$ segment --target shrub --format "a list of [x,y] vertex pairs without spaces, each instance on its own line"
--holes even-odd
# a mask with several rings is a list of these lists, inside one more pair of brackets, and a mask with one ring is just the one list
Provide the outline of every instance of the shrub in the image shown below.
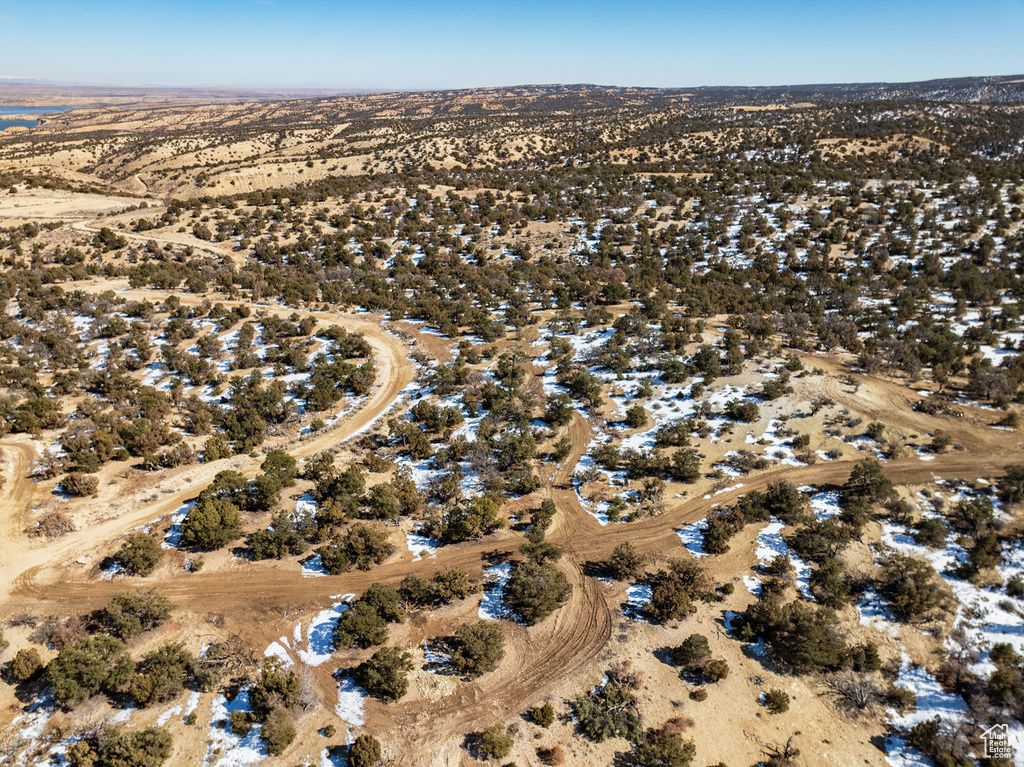
[[642,405],[638,404],[627,409],[625,418],[625,422],[628,427],[634,429],[642,427],[647,422],[648,414]]
[[401,597],[398,591],[392,587],[381,583],[374,583],[369,586],[358,601],[370,605],[381,617],[389,623],[400,623],[404,621],[405,613],[401,606]]
[[915,692],[909,689],[890,684],[887,688],[884,694],[885,701],[887,705],[901,712],[913,711],[916,706],[916,696]]
[[215,497],[199,501],[189,512],[182,524],[181,532],[183,542],[203,550],[212,550],[222,547],[241,536],[242,524],[238,508],[231,502]]
[[447,543],[456,543],[482,537],[504,526],[504,521],[498,515],[499,503],[493,498],[485,496],[467,500],[446,510],[443,516],[440,529],[440,538]]
[[278,659],[273,658],[264,662],[261,668],[260,679],[249,688],[249,699],[254,717],[260,721],[265,721],[272,711],[280,709],[293,709],[299,705],[302,689],[301,680],[295,672],[286,670]]
[[704,663],[702,671],[704,676],[712,683],[716,683],[727,678],[729,674],[729,666],[725,660],[716,658],[712,658]]
[[382,751],[380,743],[374,736],[365,733],[358,736],[349,748],[348,761],[350,767],[375,767],[382,761]]
[[414,668],[410,653],[391,647],[383,647],[375,652],[371,658],[355,667],[352,672],[353,679],[370,694],[386,703],[398,700],[405,694],[408,688],[407,674]]
[[96,493],[98,486],[98,478],[81,472],[71,472],[62,479],[60,484],[62,492],[68,495],[78,497],[90,496]]
[[248,711],[231,711],[229,718],[229,726],[232,732],[240,737],[244,737],[250,732],[253,723],[252,716]]
[[703,687],[699,687],[690,692],[690,696],[694,701],[701,702],[707,699],[708,695],[707,689]]
[[429,582],[420,576],[414,573],[410,573],[403,578],[399,588],[399,592],[407,604],[416,607],[422,607],[434,604],[435,594]]
[[616,546],[606,565],[612,577],[618,580],[631,580],[637,577],[647,563],[647,557],[639,552],[630,542],[625,542]]
[[506,757],[511,750],[514,741],[508,733],[507,728],[501,724],[494,724],[483,731],[479,734],[478,753],[483,759],[498,759]]
[[1024,501],[1024,464],[1004,465],[1004,475],[997,480],[997,491],[1000,499],[1005,503],[1019,503]]
[[114,596],[100,614],[100,620],[114,635],[124,639],[129,639],[158,626],[170,616],[174,608],[170,601],[153,590],[133,592],[123,592]]
[[551,767],[558,767],[564,763],[565,759],[565,752],[561,745],[556,745],[549,747],[538,747],[537,754],[542,763]]
[[766,401],[771,401],[793,392],[793,388],[782,378],[778,379],[766,381],[763,385],[759,396]]
[[362,523],[356,523],[341,536],[337,536],[331,545],[317,549],[324,567],[330,574],[339,574],[353,567],[362,570],[369,570],[373,565],[382,563],[396,550],[385,530]]
[[54,511],[45,515],[38,523],[28,528],[26,532],[29,536],[34,537],[44,536],[51,539],[60,537],[71,532],[74,532],[76,528],[73,522],[67,515],[60,511]]
[[540,563],[529,560],[515,563],[505,591],[505,600],[509,607],[524,621],[529,625],[534,625],[545,619],[548,615],[563,604],[571,593],[572,588],[565,575],[549,562]]
[[769,517],[774,516],[784,521],[788,524],[793,524],[806,515],[806,498],[793,483],[784,480],[769,483],[763,497],[764,507]]
[[369,604],[358,601],[341,614],[333,634],[334,647],[339,648],[356,646],[366,648],[386,642],[388,637],[387,621]]
[[26,648],[18,651],[10,662],[9,667],[11,675],[17,682],[21,683],[33,680],[43,671],[43,663],[38,651],[34,648]]
[[298,475],[296,459],[283,450],[270,450],[260,467],[265,475],[278,481],[281,487],[289,487],[295,484],[295,479]]
[[684,741],[682,735],[667,726],[656,729],[648,729],[644,735],[636,743],[634,753],[635,763],[640,767],[687,767],[691,764],[696,752],[695,746],[692,741]]
[[100,692],[112,693],[128,683],[135,669],[135,665],[121,640],[106,635],[93,638],[89,638],[63,648],[46,668],[46,676],[52,685],[55,698],[65,704],[77,704]]
[[554,723],[555,715],[554,707],[549,700],[540,706],[534,707],[529,710],[529,717],[531,721],[541,727],[548,728]]
[[926,546],[930,548],[942,548],[945,544],[947,533],[947,529],[946,525],[942,519],[937,517],[922,517],[914,526],[914,530],[913,537],[918,544]]
[[764,703],[769,712],[773,714],[783,713],[789,710],[790,702],[790,696],[784,691],[777,689],[772,689],[765,693]]
[[760,416],[760,411],[758,405],[752,402],[740,400],[732,400],[726,405],[725,414],[732,420],[745,423],[750,423],[756,421]]
[[841,566],[835,559],[827,559],[810,575],[809,584],[810,591],[819,602],[831,608],[838,609],[846,605],[849,600],[850,586],[845,577]]
[[710,582],[703,568],[688,559],[671,564],[670,569],[660,571],[651,579],[652,591],[651,601],[646,608],[646,613],[651,620],[660,623],[682,619],[696,610],[691,601],[708,590]]
[[274,756],[279,756],[293,741],[296,735],[295,727],[289,714],[285,710],[278,708],[273,710],[267,715],[260,732],[260,738],[266,742],[268,752]]
[[762,636],[778,658],[799,673],[840,669],[847,660],[849,651],[839,631],[838,620],[830,608],[811,609],[798,602],[781,605],[779,598],[767,589],[763,589],[761,598],[744,611],[742,624],[738,628],[740,635],[749,637]]
[[857,498],[863,498],[872,503],[881,503],[888,500],[896,494],[891,482],[884,474],[882,467],[877,459],[870,457],[862,460],[856,464],[843,488],[842,503],[844,507]]
[[869,642],[864,644],[853,646],[850,650],[850,661],[852,668],[856,671],[879,671],[882,667],[882,663],[876,643]]
[[542,530],[547,530],[550,526],[557,511],[557,507],[552,499],[544,499],[541,504],[540,508],[533,511],[531,515],[531,529],[536,528]]
[[641,726],[635,698],[629,685],[610,680],[602,686],[585,695],[577,696],[569,705],[581,732],[592,741],[599,742],[612,737],[620,737],[632,740],[640,736]]
[[62,621],[54,616],[49,616],[42,624],[34,629],[30,635],[30,639],[38,644],[59,650],[68,645],[73,644],[87,637],[86,623],[80,616],[70,616]]
[[275,515],[271,523],[271,529],[251,532],[246,539],[246,545],[250,548],[253,560],[278,559],[291,555],[301,555],[305,550],[305,543],[302,536],[293,519],[284,513]]
[[464,599],[472,594],[478,593],[481,589],[480,583],[469,578],[468,573],[460,568],[451,568],[441,570],[435,573],[432,579],[433,586],[432,591],[438,603],[445,604]]
[[129,535],[112,559],[131,575],[146,576],[152,573],[163,556],[164,552],[159,542],[151,535],[140,532]]
[[470,624],[464,624],[456,629],[455,634],[447,641],[451,651],[451,664],[460,673],[472,678],[493,670],[504,656],[505,637],[503,628],[498,624],[485,621],[480,621]]
[[905,620],[918,618],[937,606],[939,599],[939,587],[935,581],[933,568],[925,562],[900,554],[892,554],[883,568],[881,590],[891,603],[895,613]]
[[1008,596],[1019,598],[1024,598],[1024,574],[1018,573],[1008,579],[1006,586],[1006,592]]
[[172,735],[161,727],[150,727],[137,731],[131,731],[116,727],[104,726],[100,730],[70,746],[67,753],[68,760],[72,767],[157,767],[170,757],[172,744]]
[[710,658],[711,654],[709,643],[705,636],[694,633],[687,637],[682,644],[672,650],[671,656],[673,663],[682,667],[687,670],[695,670],[701,668],[704,662]]
[[169,700],[181,692],[187,679],[194,675],[195,660],[182,643],[168,643],[146,655],[130,683],[130,691],[137,702],[144,707]]

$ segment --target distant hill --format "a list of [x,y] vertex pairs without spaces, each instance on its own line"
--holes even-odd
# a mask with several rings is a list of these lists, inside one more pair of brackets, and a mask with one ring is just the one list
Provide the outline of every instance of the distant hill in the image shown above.
[[755,87],[743,86],[706,86],[683,88],[624,87],[589,84],[547,84],[425,91],[390,91],[382,89],[272,88],[184,88],[100,86],[0,80],[0,103],[7,105],[41,105],[56,104],[89,107],[207,104],[231,104],[302,99],[328,99],[343,105],[350,113],[376,113],[386,102],[396,115],[414,117],[429,105],[431,114],[472,115],[504,112],[525,113],[619,109],[635,106],[662,106],[686,102],[716,106],[817,104],[846,103],[858,101],[917,100],[963,103],[1005,103],[1024,102],[1024,75],[1013,75],[943,79],[904,83],[811,84]]
[[718,103],[757,104],[788,102],[841,103],[857,101],[898,100],[920,100],[965,103],[1008,103],[1024,101],[1024,75],[955,78],[903,83],[808,84],[804,85],[760,87],[705,87],[693,89],[695,99]]

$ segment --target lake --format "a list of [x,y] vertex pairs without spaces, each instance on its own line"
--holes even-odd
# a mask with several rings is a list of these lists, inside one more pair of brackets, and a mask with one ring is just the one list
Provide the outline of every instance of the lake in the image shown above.
[[9,120],[3,119],[3,115],[33,115],[52,114],[67,111],[74,108],[69,106],[4,106],[0,105],[0,131],[10,127],[24,127],[29,128],[34,127],[38,124],[38,120],[33,120],[17,119]]

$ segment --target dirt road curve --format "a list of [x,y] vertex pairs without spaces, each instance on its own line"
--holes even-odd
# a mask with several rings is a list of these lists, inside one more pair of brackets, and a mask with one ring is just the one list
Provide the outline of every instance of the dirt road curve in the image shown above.
[[[0,542],[0,597],[9,596],[12,589],[33,581],[44,566],[56,567],[94,551],[125,532],[177,509],[211,481],[217,472],[229,467],[239,470],[248,476],[255,476],[261,460],[240,456],[225,462],[200,465],[189,470],[186,484],[179,489],[163,496],[155,504],[139,500],[128,510],[52,542],[44,543],[34,548],[26,548],[24,536],[16,535],[20,529],[14,520],[23,520],[34,484],[20,471],[7,487],[7,507],[16,511],[4,520],[5,530],[11,530]],[[298,457],[311,455],[337,444],[363,431],[392,406],[402,391],[415,378],[415,367],[404,344],[368,317],[325,312],[298,312],[311,315],[324,322],[342,325],[349,330],[363,333],[373,350],[378,376],[362,407],[344,419],[338,427],[289,447],[289,451]],[[154,291],[124,290],[124,282],[97,282],[75,288],[100,291],[115,289],[128,298],[163,299],[171,294]],[[1,444],[5,449],[14,451],[25,468],[37,456],[27,454],[31,443],[6,440]],[[255,308],[286,317],[295,311],[286,307],[256,305]],[[183,303],[200,303],[203,298],[185,295],[180,297]],[[228,306],[243,302],[223,301]]]
[[[159,244],[183,247],[189,247],[220,259],[226,259],[232,262],[236,268],[241,268],[245,262],[245,257],[243,253],[226,248],[201,240],[189,234],[168,235],[163,233],[168,230],[156,230],[143,234],[117,230],[116,233],[135,245],[145,245],[151,241]],[[71,224],[71,229],[93,235],[99,233],[101,228],[85,221],[76,221]]]
[[[541,491],[556,501],[558,512],[547,538],[566,551],[559,565],[575,586],[570,601],[538,627],[509,626],[507,655],[498,670],[438,700],[419,699],[386,707],[370,704],[375,728],[396,734],[402,753],[423,755],[402,760],[407,764],[427,764],[438,743],[508,718],[543,699],[564,676],[585,668],[608,642],[617,605],[609,604],[607,585],[585,574],[587,563],[605,560],[615,546],[627,540],[643,551],[685,557],[675,531],[746,493],[780,479],[819,487],[844,483],[853,465],[852,459],[801,467],[780,466],[743,479],[742,486],[707,497],[677,499],[660,515],[628,524],[603,527],[584,509],[571,483],[573,472],[591,439],[591,425],[576,411],[568,428],[574,449]],[[507,531],[487,539],[446,547],[438,560],[394,561],[369,572],[305,579],[294,564],[258,563],[236,569],[184,574],[160,581],[160,590],[183,609],[202,616],[213,608],[230,622],[267,615],[269,632],[278,630],[273,615],[321,608],[340,592],[360,592],[373,582],[397,583],[411,571],[428,577],[440,565],[463,568],[479,578],[486,561],[516,552],[522,538]],[[31,500],[31,484],[9,480],[7,500],[13,514],[6,520],[0,548],[0,586],[11,613],[31,608],[59,614],[77,614],[102,606],[124,583],[67,580],[61,565],[87,551],[104,547],[119,534],[178,508],[227,464],[195,468],[187,486],[151,504],[147,503],[49,544],[25,552],[18,520],[18,510]],[[366,317],[317,312],[305,313],[364,333],[374,349],[379,379],[362,408],[334,431],[288,449],[298,456],[310,455],[357,433],[387,410],[415,375],[405,345]],[[922,461],[916,456],[886,463],[885,472],[897,484],[923,484],[939,478],[970,479],[1000,475],[1017,435],[961,429],[970,449]],[[30,441],[7,440],[1,445],[10,456],[12,480],[35,458]],[[147,290],[124,290],[124,283],[96,282],[78,288],[94,291],[115,290],[127,298],[158,300],[170,294]],[[251,476],[257,471],[258,460],[242,458],[239,468]],[[322,691],[328,694],[333,683],[328,675],[317,672]],[[293,309],[276,306],[256,307],[277,314],[291,314]],[[179,295],[185,304],[205,299]],[[915,413],[907,406],[910,419],[931,418]],[[882,390],[886,396],[904,396],[902,392]]]

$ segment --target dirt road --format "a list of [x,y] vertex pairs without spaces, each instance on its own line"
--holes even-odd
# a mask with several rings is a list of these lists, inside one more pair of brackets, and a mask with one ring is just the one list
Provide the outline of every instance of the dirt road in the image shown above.
[[[152,494],[149,490],[126,502],[127,510],[51,542],[42,542],[34,547],[26,547],[24,536],[17,534],[17,520],[23,520],[35,485],[21,470],[6,487],[9,514],[4,523],[11,531],[0,543],[0,597],[9,596],[11,591],[33,581],[44,567],[59,568],[66,563],[109,545],[110,541],[128,531],[171,512],[193,497],[224,468],[236,469],[251,477],[256,475],[262,459],[239,456],[226,461],[190,467],[176,479],[179,487],[153,503],[148,501]],[[334,446],[364,431],[393,406],[402,391],[415,378],[415,367],[403,342],[365,315],[298,311],[326,322],[342,325],[350,331],[363,333],[373,350],[377,378],[361,407],[341,420],[337,427],[287,447],[290,453],[301,458]],[[172,294],[158,291],[127,290],[123,282],[106,281],[75,286],[79,289],[100,291],[116,290],[127,298],[163,299]],[[3,442],[20,457],[25,468],[36,456],[29,457],[29,442]],[[277,306],[253,306],[284,317],[293,314],[293,309]],[[202,297],[186,295],[179,297],[183,303],[201,303]],[[61,582],[59,572],[54,572],[57,583]],[[225,301],[228,306],[243,302]]]

